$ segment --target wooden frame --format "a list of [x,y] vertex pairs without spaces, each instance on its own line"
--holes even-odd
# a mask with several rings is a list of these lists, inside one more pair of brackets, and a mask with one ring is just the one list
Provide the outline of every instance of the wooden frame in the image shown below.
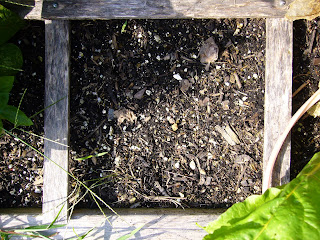
[[[44,0],[43,5],[41,0],[36,0],[34,9],[28,13],[21,11],[26,19],[49,19],[46,24],[46,105],[52,103],[66,96],[54,110],[47,111],[45,121],[46,137],[52,138],[64,144],[68,143],[68,132],[62,131],[68,127],[69,31],[68,20],[75,19],[104,19],[127,18],[244,18],[248,17],[255,18],[267,17],[266,28],[267,43],[266,48],[265,120],[264,149],[264,167],[268,160],[268,156],[278,136],[291,115],[292,63],[292,23],[283,18],[290,1],[276,0],[160,0],[123,0],[119,1],[85,0]],[[205,232],[196,226],[196,222],[203,225],[217,218],[222,211],[213,209],[206,210],[200,209],[118,209],[117,211],[121,217],[112,214],[109,219],[112,225],[96,210],[84,210],[74,213],[67,229],[60,229],[60,235],[56,238],[74,236],[72,227],[76,228],[77,234],[83,234],[92,227],[97,227],[91,232],[90,239],[113,239],[128,233],[134,229],[133,225],[146,224],[137,235],[137,239],[198,239],[204,236]],[[67,197],[67,186],[50,180],[54,176],[62,176],[66,183],[67,176],[64,171],[48,161],[44,165],[44,195],[43,212],[48,214],[41,215],[38,210],[30,209],[17,210],[15,209],[1,210],[0,217],[0,227],[9,228],[26,225],[31,225],[50,222],[61,200]],[[290,157],[290,139],[288,138],[278,162],[276,173],[273,178],[275,184],[289,182]],[[52,148],[63,149],[66,153],[57,155],[60,163],[66,171],[68,162],[67,148],[57,144],[46,141],[45,146],[45,153],[55,159],[51,152]],[[59,133],[53,133],[57,127],[50,127],[57,124],[61,127]],[[56,190],[56,195],[51,197],[47,190]],[[62,216],[67,217],[67,211],[63,210]],[[61,48],[55,47],[58,42]],[[281,119],[275,116],[275,112]],[[64,86],[58,88],[53,86]],[[59,89],[55,93],[54,89]],[[51,171],[55,172],[53,176]]]

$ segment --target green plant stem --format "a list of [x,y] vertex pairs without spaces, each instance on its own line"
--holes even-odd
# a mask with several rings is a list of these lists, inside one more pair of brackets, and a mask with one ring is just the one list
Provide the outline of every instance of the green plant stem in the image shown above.
[[22,102],[23,99],[27,90],[28,89],[25,89],[21,98],[18,106],[16,115],[15,119],[14,128],[18,127],[17,126],[18,120],[18,115]]

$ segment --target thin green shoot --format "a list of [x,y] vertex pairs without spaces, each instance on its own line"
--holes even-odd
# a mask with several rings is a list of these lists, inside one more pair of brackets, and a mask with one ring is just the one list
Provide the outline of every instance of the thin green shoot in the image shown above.
[[34,6],[26,4],[19,3],[7,0],[1,0],[4,2],[17,5],[27,7],[33,8]]
[[66,224],[55,224],[64,206],[62,206],[62,207],[58,213],[53,221],[49,224],[40,225],[36,226],[32,226],[21,229],[9,230],[10,231],[0,230],[0,232],[1,236],[5,236],[7,240],[9,236],[22,236],[36,238],[40,238],[50,240],[49,236],[46,236],[38,232],[45,231],[52,229],[60,228],[66,226]]
[[109,153],[107,152],[101,152],[103,153],[99,153],[95,155],[90,155],[83,157],[79,158],[75,158],[75,160],[80,161],[92,158],[93,157],[98,157],[103,156]]
[[125,29],[127,25],[127,19],[124,24],[123,24],[121,29],[121,33],[125,33],[127,31]]
[[[111,211],[120,218],[124,221],[119,214],[115,211],[107,204],[95,193],[87,186],[73,175],[73,174],[67,171],[58,164],[53,160],[48,157],[32,146],[28,144],[28,143],[21,139],[10,132],[8,130],[4,129],[5,132],[9,135],[17,139],[28,146],[42,156],[50,161],[63,171],[65,172],[73,179],[78,183],[85,188],[96,198],[101,202]],[[106,214],[102,211],[104,215]]]
[[92,231],[94,231],[92,230],[96,227],[92,227],[92,228],[87,231],[87,232],[80,236],[76,233],[74,228],[73,227],[73,231],[77,237],[78,238],[73,238],[78,240],[82,240]]
[[59,216],[60,215],[63,208],[64,208],[65,204],[63,204],[63,205],[59,211],[55,218],[48,227],[47,229],[50,229],[54,224],[57,220]]
[[19,103],[16,114],[15,119],[14,129],[15,128],[16,128],[18,121],[18,115],[20,107],[21,107],[22,101],[27,90],[28,89],[25,89]]
[[121,237],[116,240],[126,240],[133,236],[145,226],[143,225],[139,227],[138,227],[128,234]]
[[[69,148],[69,146],[65,144],[49,139],[39,135],[33,133],[28,131],[26,131],[20,128],[16,128],[16,129],[28,134],[39,138],[44,140],[49,141],[62,146]],[[11,128],[10,132],[12,130]]]
[[43,112],[47,109],[61,101],[67,98],[68,97],[64,97],[60,99],[53,103],[41,110],[36,113],[30,117],[29,118],[31,119],[38,115],[39,114]]

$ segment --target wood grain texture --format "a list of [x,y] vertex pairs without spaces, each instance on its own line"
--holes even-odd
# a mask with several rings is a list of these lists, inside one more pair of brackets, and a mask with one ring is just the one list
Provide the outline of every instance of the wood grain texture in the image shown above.
[[89,0],[44,0],[42,13],[44,18],[53,19],[103,19],[134,18],[153,19],[184,18],[229,18],[262,17],[284,17],[288,4],[291,0],[287,0],[285,5],[280,5],[280,0],[116,0]]
[[[69,59],[70,55],[69,42],[69,21],[55,20],[57,21],[45,21],[45,70],[46,74],[45,83],[45,106],[48,107],[45,111],[44,128],[46,138],[56,142],[44,140],[44,148],[45,154],[51,161],[46,158],[44,162],[43,205],[44,222],[51,222],[59,211],[66,199],[68,194],[68,174],[61,169],[68,171],[68,147],[66,147],[69,141]],[[61,214],[62,218],[67,216],[67,206],[65,206]]]
[[[54,239],[59,239],[75,237],[73,230],[79,235],[83,234],[92,228],[94,228],[92,232],[84,239],[116,239],[131,232],[135,227],[144,226],[134,237],[134,239],[164,239],[187,240],[202,239],[206,232],[197,226],[196,222],[205,227],[211,221],[215,220],[225,210],[203,209],[140,209],[115,209],[120,216],[111,215],[108,222],[98,210],[79,210],[73,214],[71,221],[68,224],[67,228],[61,228],[53,231],[60,233]],[[1,220],[0,224],[0,228],[24,227],[27,226],[41,224],[42,220],[41,214],[33,213],[14,212],[10,211],[6,212],[0,213]],[[107,210],[105,212],[111,212]]]
[[[266,59],[265,82],[265,98],[264,121],[264,132],[263,177],[263,181],[266,181],[265,174],[265,168],[269,159],[270,154],[277,139],[280,136],[291,117],[292,89],[292,69],[293,47],[293,29],[292,22],[285,19],[267,19],[266,24]],[[288,136],[279,155],[273,172],[272,181],[272,186],[277,186],[290,182],[290,153],[291,149],[290,136]]]
[[[1,1],[1,4],[18,14],[20,17],[29,20],[42,20],[41,16],[42,10],[42,5],[43,1],[41,0],[11,0],[11,2],[17,3],[15,4]],[[17,5],[20,4],[22,5]]]

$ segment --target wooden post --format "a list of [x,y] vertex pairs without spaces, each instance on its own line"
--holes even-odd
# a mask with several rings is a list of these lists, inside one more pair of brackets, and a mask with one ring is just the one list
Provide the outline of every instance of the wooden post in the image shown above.
[[[263,182],[267,181],[265,174],[265,170],[271,152],[277,139],[283,131],[291,117],[292,87],[292,69],[293,47],[293,31],[292,22],[282,18],[266,19],[266,54],[265,87],[265,98],[264,121],[264,142],[263,165]],[[273,172],[272,181],[272,186],[277,186],[290,182],[290,150],[291,152],[290,136],[288,136],[280,152]],[[262,189],[263,193],[267,189]]]
[[46,58],[45,69],[46,73],[45,86],[45,106],[48,107],[45,111],[45,137],[51,141],[45,139],[44,146],[45,155],[50,159],[44,159],[43,207],[42,211],[44,215],[43,221],[47,223],[53,221],[60,209],[65,204],[60,215],[62,219],[66,219],[67,213],[67,207],[68,185],[68,155],[69,129],[69,60],[70,56],[69,37],[69,22],[60,20],[54,21],[47,20],[45,23],[45,50]]

